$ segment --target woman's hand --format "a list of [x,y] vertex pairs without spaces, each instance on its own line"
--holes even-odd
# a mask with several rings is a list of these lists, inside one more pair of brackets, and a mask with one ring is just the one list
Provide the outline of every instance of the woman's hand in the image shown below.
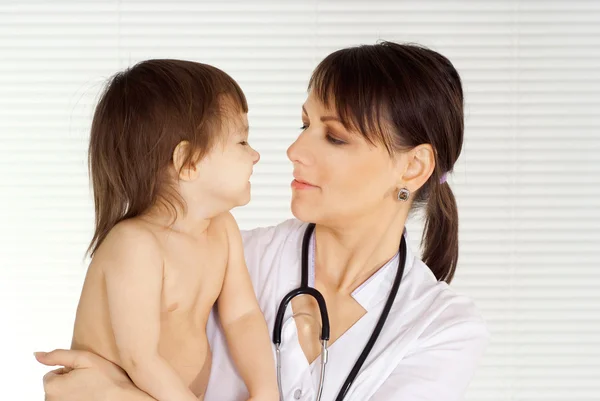
[[132,390],[133,386],[125,372],[121,368],[99,356],[86,351],[62,350],[58,349],[48,353],[40,352],[35,354],[36,359],[41,363],[48,366],[65,366],[47,373],[43,379],[46,401],[73,401],[86,400],[90,401],[123,400],[134,399],[126,396],[128,390]]

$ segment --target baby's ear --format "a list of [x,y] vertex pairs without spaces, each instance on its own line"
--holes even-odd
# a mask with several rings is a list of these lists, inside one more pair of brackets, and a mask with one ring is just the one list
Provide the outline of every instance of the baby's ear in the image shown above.
[[189,142],[184,140],[178,144],[173,152],[173,165],[177,173],[180,180],[189,181],[194,180],[198,174],[198,170],[196,165],[193,159],[189,157],[191,151]]

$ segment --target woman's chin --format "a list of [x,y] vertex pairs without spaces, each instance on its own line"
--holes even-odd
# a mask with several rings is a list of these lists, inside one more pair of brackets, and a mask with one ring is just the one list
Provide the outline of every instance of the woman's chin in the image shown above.
[[304,201],[297,199],[293,197],[291,203],[291,211],[294,217],[299,220],[305,222],[314,222],[318,219],[318,215],[317,208],[313,205],[311,205]]

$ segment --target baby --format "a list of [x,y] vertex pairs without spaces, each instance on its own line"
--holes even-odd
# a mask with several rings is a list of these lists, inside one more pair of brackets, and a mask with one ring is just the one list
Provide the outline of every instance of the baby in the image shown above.
[[278,400],[272,349],[266,323],[258,305],[244,260],[241,234],[229,210],[250,201],[250,177],[260,155],[248,145],[247,103],[242,90],[230,76],[213,66],[182,60],[148,60],[115,75],[105,89],[94,113],[89,149],[89,161],[96,213],[95,232],[88,251],[92,257],[77,310],[72,348],[91,351],[121,366],[137,386],[159,401],[195,401],[203,399],[210,373],[211,355],[206,333],[207,318],[215,304],[232,356],[253,400]]

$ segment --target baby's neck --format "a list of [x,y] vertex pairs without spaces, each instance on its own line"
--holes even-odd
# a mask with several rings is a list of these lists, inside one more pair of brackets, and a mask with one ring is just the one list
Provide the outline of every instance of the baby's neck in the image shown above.
[[190,236],[194,238],[200,238],[204,236],[212,220],[215,216],[210,214],[206,214],[194,213],[189,211],[185,212],[180,208],[176,208],[176,217],[172,207],[168,208],[162,207],[154,207],[139,217],[152,224]]

